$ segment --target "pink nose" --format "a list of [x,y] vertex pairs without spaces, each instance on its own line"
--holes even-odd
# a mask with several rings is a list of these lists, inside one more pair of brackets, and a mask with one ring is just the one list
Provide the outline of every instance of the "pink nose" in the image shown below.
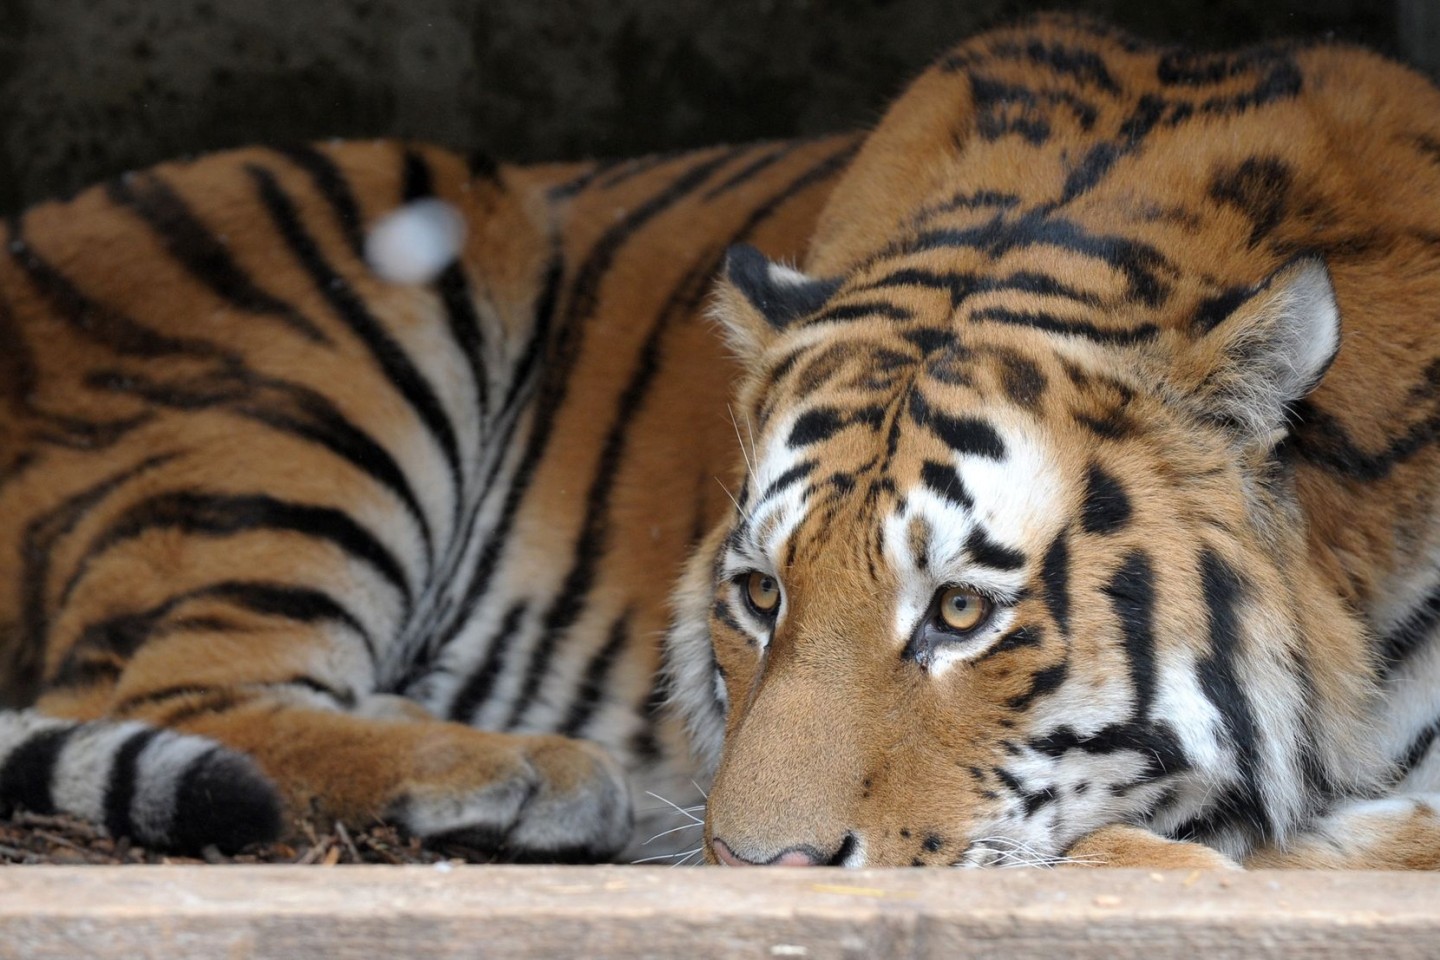
[[729,866],[814,866],[819,862],[810,851],[800,848],[793,848],[768,861],[753,861],[742,858],[734,854],[723,840],[715,838],[712,845],[717,859],[723,864]]

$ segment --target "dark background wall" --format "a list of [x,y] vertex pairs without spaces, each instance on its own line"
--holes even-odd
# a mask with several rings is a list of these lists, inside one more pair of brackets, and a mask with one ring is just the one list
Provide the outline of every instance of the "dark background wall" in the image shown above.
[[[623,155],[716,142],[820,132],[869,123],[898,88],[944,46],[982,27],[1043,6],[1019,0],[331,0],[0,0],[0,213],[166,157],[248,143],[333,137],[406,136],[521,160]],[[1440,51],[1440,0],[1088,0],[1068,6],[1105,16],[1153,38],[1215,46],[1289,35],[1332,35],[1373,45],[1433,70]]]

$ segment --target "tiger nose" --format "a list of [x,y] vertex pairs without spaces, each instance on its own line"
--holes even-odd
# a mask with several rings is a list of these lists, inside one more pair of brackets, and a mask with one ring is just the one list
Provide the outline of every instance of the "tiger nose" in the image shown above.
[[810,846],[798,846],[792,847],[766,860],[754,860],[737,855],[724,840],[717,837],[712,842],[714,853],[721,864],[729,866],[814,866],[832,861]]

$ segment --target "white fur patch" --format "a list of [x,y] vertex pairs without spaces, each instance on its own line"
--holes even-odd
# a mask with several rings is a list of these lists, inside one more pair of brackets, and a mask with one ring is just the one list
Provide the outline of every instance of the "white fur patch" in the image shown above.
[[147,727],[138,721],[115,724],[101,723],[90,724],[73,735],[58,758],[51,783],[52,798],[57,808],[92,821],[103,822],[105,818],[105,799],[115,755],[128,739]]
[[409,203],[377,221],[366,238],[365,253],[367,262],[381,279],[397,284],[423,284],[432,281],[459,256],[465,240],[466,226],[463,216],[452,204],[434,197]]

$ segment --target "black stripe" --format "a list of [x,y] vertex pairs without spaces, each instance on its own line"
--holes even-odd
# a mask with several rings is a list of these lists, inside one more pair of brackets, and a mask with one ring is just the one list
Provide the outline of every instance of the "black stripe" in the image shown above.
[[434,564],[433,530],[406,475],[386,448],[346,418],[327,396],[303,384],[254,376],[247,371],[235,370],[233,377],[204,375],[181,381],[171,378],[162,383],[128,372],[110,378],[102,373],[92,378],[90,387],[136,395],[153,404],[184,410],[197,410],[220,406],[234,414],[322,446],[397,496],[418,528],[430,566]]
[[973,562],[999,570],[1018,570],[1024,567],[1025,557],[1023,553],[1005,546],[991,539],[984,530],[977,524],[966,539],[965,547]]
[[957,247],[982,250],[996,259],[1014,250],[1042,246],[1066,250],[1101,261],[1127,278],[1130,294],[1149,306],[1159,306],[1169,294],[1169,288],[1158,274],[1164,272],[1173,275],[1178,272],[1158,248],[1128,237],[1089,233],[1081,225],[1040,208],[1009,220],[999,216],[972,227],[922,232],[891,252],[912,253]]
[[563,204],[590,187],[603,177],[607,176],[629,161],[624,159],[609,159],[603,161],[595,162],[570,179],[548,188],[545,194],[547,200],[553,204]]
[[271,172],[254,164],[245,167],[255,183],[262,202],[292,253],[307,270],[316,288],[335,312],[364,344],[392,384],[416,412],[445,457],[457,500],[463,486],[458,443],[453,425],[431,387],[399,344],[368,310],[363,300],[343,277],[333,269],[303,225],[293,200],[284,192]]
[[1127,151],[1117,144],[1106,142],[1102,142],[1092,146],[1074,167],[1068,173],[1058,202],[1063,205],[1070,203],[1100,184],[1114,165]]
[[588,186],[596,190],[608,190],[640,177],[667,164],[683,159],[688,159],[693,155],[692,151],[680,150],[654,154],[626,160],[618,164],[608,167]]
[[921,468],[921,479],[927,488],[939,496],[965,509],[973,509],[974,503],[956,469],[950,465],[926,459]]
[[802,480],[808,478],[818,465],[817,460],[807,459],[793,465],[772,481],[767,486],[757,499],[757,508],[770,498],[787,489]]
[[754,645],[755,641],[753,635],[741,625],[731,609],[729,603],[722,597],[717,597],[711,607],[711,614],[716,621],[738,634],[744,636],[749,644]]
[[1153,779],[1160,776],[1184,771],[1190,767],[1190,763],[1173,732],[1165,724],[1139,725],[1126,723],[1109,725],[1092,733],[1080,734],[1072,726],[1063,726],[1048,734],[1029,740],[1026,745],[1040,754],[1056,758],[1072,750],[1079,750],[1092,755],[1105,755],[1123,751],[1136,752],[1148,761]]
[[97,556],[125,541],[137,538],[152,530],[177,529],[193,535],[224,537],[260,530],[292,532],[329,542],[349,555],[371,566],[399,591],[406,611],[413,597],[402,566],[375,536],[342,510],[285,501],[265,495],[225,495],[180,491],[158,494],[133,504],[111,523],[107,529],[90,544],[62,592],[61,603],[69,596]]
[[1020,626],[1002,636],[996,644],[972,661],[978,663],[999,654],[1026,647],[1039,646],[1043,641],[1043,631],[1033,626]]
[[325,152],[313,146],[306,144],[274,148],[276,152],[297,166],[309,176],[315,188],[330,207],[352,252],[357,259],[363,259],[363,238],[361,230],[361,216],[357,202],[347,179],[334,162]]
[[1222,820],[1243,828],[1259,829],[1264,836],[1273,835],[1274,825],[1260,789],[1261,766],[1259,733],[1252,709],[1238,676],[1236,659],[1241,641],[1239,608],[1244,588],[1231,567],[1212,550],[1206,549],[1201,556],[1201,578],[1206,608],[1209,615],[1209,652],[1196,666],[1202,690],[1218,711],[1236,751],[1241,782],[1218,799],[1213,807]]
[[463,723],[472,723],[479,708],[486,702],[503,667],[506,656],[516,635],[520,623],[529,606],[523,601],[514,604],[506,611],[490,640],[485,659],[467,679],[454,698],[447,713],[450,720]]
[[14,262],[57,317],[85,339],[102,345],[120,355],[150,358],[166,356],[188,356],[239,364],[239,358],[211,342],[196,338],[181,338],[158,332],[115,310],[89,298],[68,278],[39,255],[24,238],[21,218],[10,220],[10,238],[7,248]]
[[1092,50],[1055,43],[1045,43],[1037,38],[1024,43],[1008,42],[994,45],[989,52],[995,59],[1015,61],[1026,60],[1057,75],[1070,78],[1082,85],[1096,86],[1105,93],[1118,96],[1123,91],[1110,74],[1101,55]]
[[[1335,415],[1320,408],[1310,396],[1294,403],[1292,408],[1297,425],[1286,448],[1305,460],[1357,481],[1372,482],[1388,478],[1396,467],[1432,447],[1440,436],[1440,412],[1435,410],[1415,422],[1403,433],[1384,442],[1381,448],[1373,452],[1360,447]],[[1440,359],[1427,364],[1423,382],[1411,388],[1412,403],[1417,399],[1431,401],[1440,385]]]
[[1009,709],[1017,711],[1026,709],[1038,698],[1052,694],[1062,686],[1068,676],[1068,661],[1061,662],[1037,671],[1032,675],[1029,689],[1024,693],[1009,699],[1006,704]]
[[1087,482],[1081,510],[1082,528],[1088,533],[1105,535],[1112,534],[1124,528],[1130,521],[1132,510],[1129,497],[1120,482],[1096,464],[1091,463],[1087,475]]
[[1055,539],[1046,553],[1042,566],[1041,576],[1044,599],[1062,636],[1069,637],[1069,569],[1068,532],[1062,531]]
[[574,694],[568,714],[557,729],[559,733],[572,737],[581,736],[609,688],[610,675],[615,663],[624,649],[630,637],[629,613],[616,619],[611,628],[606,642],[592,657],[586,667],[579,685]]
[[358,634],[374,663],[378,655],[373,639],[358,618],[332,597],[320,590],[288,584],[257,581],[226,581],[180,593],[146,610],[116,615],[86,625],[49,684],[55,687],[82,686],[103,679],[113,679],[120,671],[120,664],[129,659],[148,639],[182,630],[207,632],[240,630],[236,622],[213,617],[170,618],[170,614],[184,604],[197,600],[220,600],[261,615],[278,617],[302,623],[329,621],[340,623]]
[[943,349],[953,350],[957,347],[958,339],[953,330],[944,328],[926,327],[912,327],[899,332],[902,338],[916,347],[927,357]]
[[1197,306],[1189,322],[1191,332],[1196,335],[1203,335],[1208,333],[1235,313],[1237,309],[1257,293],[1257,286],[1245,285],[1226,289],[1201,301]]
[[159,454],[112,475],[69,497],[50,510],[30,520],[22,537],[20,589],[21,601],[21,634],[11,667],[11,685],[28,700],[37,689],[41,679],[43,657],[50,625],[48,592],[52,560],[61,539],[70,534],[99,503],[133,479],[176,458],[177,454]]
[[1410,742],[1397,764],[1395,778],[1396,782],[1409,774],[1425,760],[1436,738],[1440,733],[1440,720],[1436,720],[1417,734]]
[[859,303],[840,304],[829,308],[810,319],[807,323],[843,322],[880,317],[899,322],[907,321],[913,319],[913,312],[899,305],[881,301],[864,301]]
[[167,182],[152,174],[138,174],[112,179],[107,186],[107,194],[113,202],[130,210],[143,220],[169,254],[193,277],[226,302],[244,311],[278,318],[284,325],[313,343],[329,344],[331,339],[291,305],[260,288],[236,262],[226,247],[196,216],[182,197]]
[[37,814],[52,814],[56,812],[51,788],[55,769],[61,753],[78,728],[72,724],[32,734],[11,752],[0,767],[0,807],[7,810],[18,807]]
[[1236,51],[1203,51],[1176,47],[1164,51],[1157,62],[1156,77],[1161,84],[1168,86],[1214,86],[1248,73],[1254,73],[1263,68],[1272,68],[1278,62],[1288,62],[1289,56],[1284,50],[1276,46],[1260,45]]
[[259,693],[252,687],[243,691],[235,688],[220,688],[198,684],[180,684],[150,690],[129,696],[111,705],[111,715],[118,717],[130,716],[138,710],[152,708],[167,701],[183,698],[191,698],[193,702],[169,711],[159,720],[168,725],[175,726],[202,714],[224,712],[253,701]]
[[1005,459],[1005,445],[996,430],[983,420],[966,416],[954,417],[934,408],[917,389],[911,392],[908,409],[911,417],[918,425],[928,429],[956,454],[983,457],[997,461]]
[[995,354],[1000,366],[1000,377],[1003,389],[1012,401],[1021,406],[1033,408],[1039,404],[1047,386],[1047,379],[1037,364],[1017,353],[998,349]]
[[823,406],[807,410],[797,417],[786,440],[787,446],[797,448],[808,446],[828,440],[848,424],[848,419],[843,411],[833,407]]
[[1065,283],[1049,275],[1025,270],[1021,270],[1004,276],[976,278],[974,282],[974,293],[1011,291],[1060,298],[1091,306],[1098,306],[1103,302],[1100,295]]
[[1140,550],[1128,555],[1103,588],[1110,600],[1122,630],[1124,648],[1134,694],[1133,722],[1140,723],[1148,720],[1154,700],[1157,674],[1153,625],[1154,620],[1155,592],[1154,574],[1148,557]]
[[[54,413],[38,406],[40,371],[31,345],[16,319],[9,302],[0,291],[0,401],[35,421],[37,439],[42,443],[95,452],[109,447],[138,427],[151,421],[154,415],[149,411],[107,420],[92,420],[65,413]],[[36,453],[32,450],[24,452],[13,451],[7,455],[8,463],[0,461],[0,488],[37,460]]]
[[295,686],[326,697],[342,710],[351,710],[357,705],[357,697],[352,689],[336,687],[308,674],[299,674],[284,679],[270,682],[267,686]]
[[[104,825],[113,838],[132,837],[135,827],[131,814],[137,785],[138,771],[138,758],[141,752],[162,733],[157,729],[147,729],[138,732],[129,737],[116,753],[110,772],[104,803]],[[137,838],[146,842],[159,838],[146,836]],[[166,824],[163,829],[168,831],[170,825]]]
[[971,191],[966,190],[958,192],[946,200],[923,209],[918,217],[922,219],[961,209],[978,209],[991,208],[1008,209],[1019,205],[1022,198],[1016,194],[987,190]]
[[[469,370],[477,395],[479,408],[482,414],[489,409],[489,381],[483,362],[485,347],[484,334],[464,270],[459,262],[451,262],[436,279],[435,287],[444,306],[450,334],[457,344]],[[432,172],[425,158],[412,150],[407,150],[404,159],[404,176],[403,199],[407,202],[434,196]]]
[[1436,588],[1408,613],[1404,619],[1378,639],[1378,648],[1381,661],[1387,672],[1392,674],[1426,643],[1433,639],[1440,624],[1440,588]]
[[787,156],[797,148],[805,144],[805,140],[794,140],[782,144],[763,153],[754,160],[740,168],[736,172],[702,194],[699,199],[704,202],[712,202],[727,193],[749,182],[759,174]]
[[972,312],[968,319],[979,322],[996,322],[1010,325],[1030,327],[1050,333],[1072,336],[1079,336],[1099,343],[1125,345],[1149,341],[1158,336],[1159,330],[1153,323],[1145,323],[1129,328],[1102,328],[1087,320],[1059,317],[1044,312],[1014,311],[998,307],[987,307]]
[[894,271],[876,280],[861,286],[859,291],[911,286],[948,292],[952,309],[958,306],[973,290],[976,278],[973,274],[935,271],[921,268],[902,268]]

